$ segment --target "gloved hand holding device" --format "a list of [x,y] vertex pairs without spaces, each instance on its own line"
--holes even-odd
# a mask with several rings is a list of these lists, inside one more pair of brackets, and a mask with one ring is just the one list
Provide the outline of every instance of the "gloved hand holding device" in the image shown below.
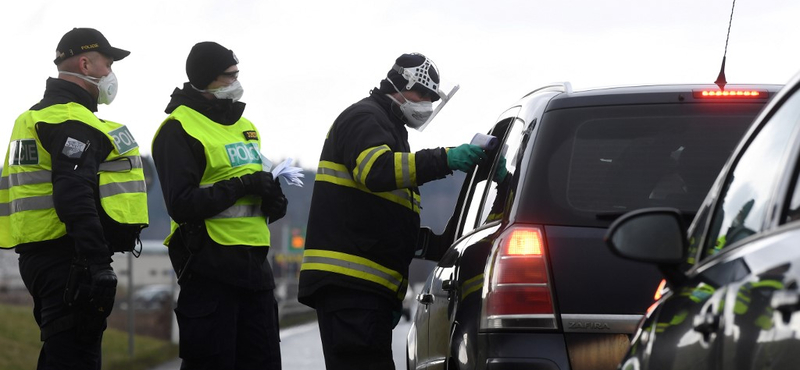
[[485,160],[487,157],[482,148],[476,145],[468,144],[464,144],[447,150],[447,162],[450,169],[465,172],[471,171],[475,165]]

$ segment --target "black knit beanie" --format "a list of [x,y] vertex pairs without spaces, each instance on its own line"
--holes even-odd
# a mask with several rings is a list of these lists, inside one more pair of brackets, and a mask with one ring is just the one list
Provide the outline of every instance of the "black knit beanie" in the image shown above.
[[229,67],[238,64],[238,60],[232,50],[226,48],[215,42],[200,42],[193,46],[186,60],[186,71],[189,81],[195,88],[203,90]]
[[[386,94],[389,94],[397,92],[387,79],[391,81],[397,88],[400,92],[407,90],[406,87],[409,81],[406,79],[394,69],[390,69],[386,78],[380,82],[379,91]],[[416,53],[402,54],[402,55],[396,59],[395,64],[401,67],[414,67],[422,65],[426,59],[424,55]],[[409,89],[432,97],[434,102],[440,97],[433,91],[419,84],[415,84]],[[435,83],[439,83],[439,77],[435,68],[430,68],[430,77]]]

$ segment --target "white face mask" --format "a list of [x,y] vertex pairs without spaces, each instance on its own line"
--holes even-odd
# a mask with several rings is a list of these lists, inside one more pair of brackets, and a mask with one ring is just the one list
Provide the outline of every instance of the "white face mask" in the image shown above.
[[417,129],[427,122],[433,111],[433,104],[429,101],[413,102],[407,99],[403,104],[399,102],[390,96],[390,98],[396,102],[406,120],[407,125],[412,128]]
[[78,77],[97,86],[99,92],[97,100],[98,104],[111,104],[117,94],[118,88],[118,81],[113,71],[107,75],[99,78],[97,77],[87,76],[75,73],[63,71],[59,71],[59,73]]
[[[421,131],[421,127],[429,121],[434,110],[432,102],[428,101],[415,102],[408,100],[404,95],[405,102],[400,103],[390,95],[386,95],[391,99],[396,103],[397,103],[402,113],[406,120],[406,124],[410,127]],[[390,79],[387,80],[402,97],[402,94]]]
[[218,99],[230,99],[236,102],[240,100],[243,95],[243,88],[238,80],[235,80],[232,84],[211,90],[206,90],[205,92],[211,93]]

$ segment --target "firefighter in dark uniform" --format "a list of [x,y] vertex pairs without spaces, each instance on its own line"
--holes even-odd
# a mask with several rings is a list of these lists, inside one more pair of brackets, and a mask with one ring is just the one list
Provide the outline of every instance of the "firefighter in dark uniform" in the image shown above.
[[19,255],[19,265],[21,276],[34,301],[34,317],[41,330],[42,347],[38,362],[38,369],[100,369],[102,334],[106,327],[106,319],[113,308],[117,279],[111,265],[113,252],[133,251],[140,233],[148,221],[145,177],[137,144],[124,125],[95,117],[98,104],[111,104],[117,91],[116,78],[111,68],[112,63],[129,55],[128,51],[113,47],[98,30],[87,28],[75,28],[64,35],[57,46],[55,62],[59,72],[58,78],[48,78],[43,99],[16,119],[0,179],[0,248],[14,248]]
[[266,259],[270,244],[270,234],[267,224],[285,216],[287,202],[278,183],[262,164],[260,137],[254,124],[242,116],[246,104],[239,101],[243,93],[238,77],[238,60],[232,51],[214,42],[201,42],[192,47],[186,62],[188,81],[181,89],[176,88],[166,109],[168,116],[155,135],[152,151],[167,209],[172,221],[171,233],[165,241],[181,288],[176,310],[180,333],[180,355],[183,369],[281,369],[277,304],[274,295],[274,281],[271,268]]
[[406,127],[424,128],[433,116],[433,102],[446,103],[449,96],[440,90],[439,72],[429,58],[417,53],[401,55],[378,88],[372,90],[369,96],[352,105],[340,114],[328,132],[322,151],[315,181],[307,230],[307,237],[299,284],[299,302],[316,309],[327,369],[394,369],[391,348],[392,330],[399,319],[408,281],[408,267],[415,253],[420,223],[419,185],[451,174],[454,169],[466,171],[487,157],[480,147],[468,144],[453,148],[438,148],[411,152]]

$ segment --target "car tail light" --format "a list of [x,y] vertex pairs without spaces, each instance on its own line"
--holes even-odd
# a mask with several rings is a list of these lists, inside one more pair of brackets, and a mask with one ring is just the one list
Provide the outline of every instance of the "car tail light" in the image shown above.
[[767,99],[769,94],[766,90],[753,90],[731,89],[727,90],[709,89],[707,90],[693,90],[693,94],[695,98],[703,99],[726,98],[758,99]]
[[482,329],[527,328],[556,329],[556,324],[552,294],[545,252],[545,241],[542,229],[538,227],[526,227],[514,226],[505,231],[496,241],[487,271],[489,283],[485,288],[483,303]]

